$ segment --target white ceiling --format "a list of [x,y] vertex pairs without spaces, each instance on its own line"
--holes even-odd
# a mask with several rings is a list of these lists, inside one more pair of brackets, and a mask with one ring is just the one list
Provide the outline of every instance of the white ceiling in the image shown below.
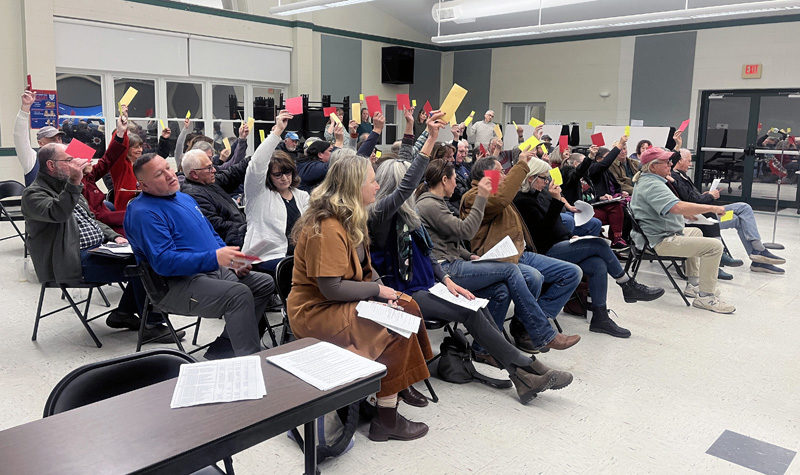
[[[687,0],[596,0],[587,2],[542,9],[542,25],[549,24],[617,17],[679,10],[683,10],[687,5]],[[432,5],[439,3],[435,0],[375,0],[372,4],[411,27],[431,37],[437,36],[437,25],[431,14]],[[539,24],[539,10],[536,9],[526,12],[479,18],[473,23],[442,22],[441,27],[441,35],[445,35],[530,26]],[[756,0],[688,0],[688,9],[696,8],[751,3],[764,3]],[[741,14],[734,18],[750,18],[768,15],[763,13]],[[533,9],[539,6],[539,0],[518,0],[519,3],[529,3]],[[563,32],[558,36],[576,36],[587,32]],[[716,17],[703,21],[724,21],[734,17]],[[634,25],[626,29],[638,29],[643,25]],[[480,40],[458,44],[480,43]],[[526,37],[515,37],[508,40],[518,40]],[[344,8],[358,9],[358,5]]]

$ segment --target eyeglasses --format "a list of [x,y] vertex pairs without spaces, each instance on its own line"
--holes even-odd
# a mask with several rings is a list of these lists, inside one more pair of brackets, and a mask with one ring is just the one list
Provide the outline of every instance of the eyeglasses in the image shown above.
[[540,179],[546,183],[551,181],[552,179],[553,178],[549,175],[541,176],[543,175],[537,175],[536,178]]
[[284,170],[286,171],[275,172],[271,173],[271,176],[277,179],[280,178],[285,175],[288,176],[292,176],[293,172],[290,170]]
[[69,157],[71,158],[63,159],[53,159],[49,161],[58,162],[70,162],[75,158],[73,157]]
[[195,171],[204,171],[213,172],[215,169],[214,165],[212,164],[209,165],[205,167],[192,169]]

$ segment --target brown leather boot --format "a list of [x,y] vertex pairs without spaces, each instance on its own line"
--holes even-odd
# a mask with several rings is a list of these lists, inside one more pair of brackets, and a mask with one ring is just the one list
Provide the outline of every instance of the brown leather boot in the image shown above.
[[410,421],[398,413],[396,407],[392,408],[377,407],[377,417],[372,420],[368,436],[371,441],[386,441],[390,439],[407,441],[420,438],[427,434],[428,428],[427,424]]
[[515,387],[519,398],[522,404],[526,404],[535,397],[537,393],[544,391],[552,387],[555,382],[556,375],[551,371],[540,376],[524,370],[518,367],[513,374],[509,375],[511,380]]
[[581,337],[578,335],[570,335],[568,336],[561,333],[557,333],[555,338],[546,345],[544,346],[551,349],[564,350],[573,346],[578,342],[579,342]]
[[541,376],[551,371],[556,377],[554,384],[550,389],[555,390],[561,389],[569,385],[573,380],[573,376],[571,373],[564,371],[554,370],[548,367],[538,359],[533,359],[532,364],[521,369]]
[[428,404],[428,400],[426,396],[415,389],[412,385],[398,393],[398,398],[403,401],[407,404],[417,407],[426,407]]

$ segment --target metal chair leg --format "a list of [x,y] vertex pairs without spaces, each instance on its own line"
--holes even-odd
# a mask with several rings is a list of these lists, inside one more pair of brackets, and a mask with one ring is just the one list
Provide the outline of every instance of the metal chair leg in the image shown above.
[[438,403],[439,399],[432,386],[432,385],[427,377],[424,381],[424,382],[430,394],[431,395],[430,400],[435,403]]
[[[79,319],[95,343],[98,348],[102,348],[102,344],[97,337],[89,325],[85,314],[81,314],[80,310],[75,302],[66,290],[66,286],[61,286],[63,294],[77,315]],[[87,313],[88,311],[88,299],[87,301]],[[90,292],[89,296],[91,296],[91,288]]]
[[36,316],[35,323],[32,336],[32,341],[36,341],[39,323],[41,318],[41,311],[43,303],[43,299],[45,294],[46,288],[46,284],[43,283],[41,286],[41,289],[38,303]]
[[196,321],[194,333],[192,341],[192,345],[196,346],[197,345],[197,341],[201,319],[203,317],[198,316]]
[[143,314],[141,315],[140,324],[138,332],[136,352],[140,352],[142,346],[143,336],[147,318],[148,318],[150,311],[150,303],[149,296],[145,297]]
[[110,302],[109,301],[103,291],[101,287],[98,287],[97,289],[104,302],[105,307],[110,308],[111,306]]
[[225,468],[226,475],[234,475],[234,471],[233,466],[232,457],[226,457],[223,459],[223,463]]
[[675,289],[676,289],[687,306],[691,306],[688,300],[674,279],[666,266],[663,262],[661,258],[657,256],[656,260],[658,261],[667,276]]
[[558,321],[557,322],[557,318],[552,318],[553,322],[555,325],[557,329],[558,333],[563,333],[563,331]]

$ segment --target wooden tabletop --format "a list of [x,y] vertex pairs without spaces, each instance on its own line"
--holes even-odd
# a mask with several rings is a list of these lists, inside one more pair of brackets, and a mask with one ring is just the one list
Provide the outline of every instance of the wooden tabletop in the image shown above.
[[262,399],[171,409],[170,403],[177,378],[0,432],[0,459],[3,473],[26,474],[39,474],[171,473],[190,472],[211,464],[340,407],[345,406],[379,390],[382,373],[358,380],[328,391],[321,391],[266,361],[264,357],[299,349],[317,342],[309,337],[260,353],[267,394]]

